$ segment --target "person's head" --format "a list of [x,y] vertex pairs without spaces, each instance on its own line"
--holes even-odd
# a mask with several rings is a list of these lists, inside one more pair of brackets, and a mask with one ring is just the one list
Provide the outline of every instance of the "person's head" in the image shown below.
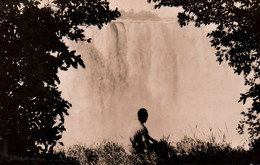
[[140,110],[139,108],[138,115],[138,119],[141,123],[145,123],[146,122],[148,117],[148,113],[146,109],[145,108],[141,108]]

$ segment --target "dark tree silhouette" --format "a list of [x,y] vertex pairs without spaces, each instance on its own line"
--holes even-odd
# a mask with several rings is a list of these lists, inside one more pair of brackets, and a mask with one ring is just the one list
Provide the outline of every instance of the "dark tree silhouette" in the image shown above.
[[72,106],[69,102],[63,99],[56,85],[60,82],[57,74],[59,69],[66,70],[71,66],[77,69],[78,65],[85,67],[80,55],[76,55],[76,51],[70,49],[66,44],[65,40],[80,41],[91,40],[85,38],[84,29],[92,25],[97,26],[100,28],[105,24],[117,18],[121,14],[116,10],[110,10],[108,1],[96,0],[54,0],[49,4],[42,5],[40,0],[10,0],[6,1],[0,1],[0,102],[0,136],[7,140],[9,153],[19,156],[36,156],[53,152],[53,148],[58,142],[61,137],[64,130],[64,116],[68,114],[68,109]]
[[248,100],[252,100],[252,106],[245,111],[242,112],[243,118],[238,126],[239,133],[244,134],[244,125],[248,126],[247,130],[250,135],[251,141],[253,144],[260,136],[260,86],[259,82],[260,74],[259,41],[260,13],[260,0],[148,0],[149,3],[154,2],[155,8],[159,8],[163,6],[174,7],[180,7],[184,10],[178,14],[178,20],[181,27],[188,25],[189,22],[194,22],[196,27],[200,27],[202,25],[207,25],[212,24],[216,25],[216,29],[207,34],[211,39],[212,47],[216,48],[217,62],[227,61],[229,65],[233,68],[234,72],[239,75],[242,74],[245,80],[245,85],[249,86],[249,90],[242,94],[239,101],[244,103]]

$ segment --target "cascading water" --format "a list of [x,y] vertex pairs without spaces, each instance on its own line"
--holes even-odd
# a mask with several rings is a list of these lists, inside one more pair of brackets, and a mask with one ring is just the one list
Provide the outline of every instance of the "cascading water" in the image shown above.
[[[214,54],[214,49],[210,47],[209,39],[205,37],[207,33],[207,28],[194,28],[190,27],[180,28],[176,21],[170,20],[148,21],[118,20],[107,25],[101,30],[90,28],[85,35],[92,38],[92,44],[84,42],[69,44],[71,49],[76,49],[78,54],[82,54],[86,65],[86,69],[79,69],[61,73],[61,84],[60,88],[63,92],[63,97],[73,104],[69,115],[66,119],[65,124],[67,130],[64,134],[63,140],[68,146],[79,142],[89,144],[107,139],[115,140],[122,142],[127,139],[126,135],[130,121],[136,118],[137,109],[144,107],[148,109],[149,115],[147,126],[151,134],[158,139],[169,134],[172,140],[179,140],[182,136],[196,133],[206,136],[210,126],[215,130],[220,130],[236,143],[240,142],[241,138],[237,134],[235,128],[240,117],[240,113],[243,108],[238,102],[240,93],[244,91],[242,78],[233,74],[231,69],[224,64],[219,67]],[[190,131],[198,125],[198,130]]]

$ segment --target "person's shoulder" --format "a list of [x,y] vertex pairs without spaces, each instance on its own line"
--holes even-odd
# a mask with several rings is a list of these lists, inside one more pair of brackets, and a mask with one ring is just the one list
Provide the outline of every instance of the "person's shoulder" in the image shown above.
[[148,130],[145,125],[141,124],[142,126],[142,130],[145,130],[143,131],[148,132]]
[[138,124],[139,129],[143,130],[147,130],[147,127],[146,129],[145,125],[138,121],[137,126]]
[[146,127],[141,123],[139,122],[141,121],[135,120],[130,123],[130,127],[135,130],[146,130]]
[[139,122],[138,123],[138,130],[144,134],[148,133],[148,130],[145,125]]

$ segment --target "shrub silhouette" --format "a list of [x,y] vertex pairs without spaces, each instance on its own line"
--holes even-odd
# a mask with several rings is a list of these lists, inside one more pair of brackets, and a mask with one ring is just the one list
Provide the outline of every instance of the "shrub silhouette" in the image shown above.
[[85,67],[84,63],[80,55],[77,55],[75,50],[70,50],[64,38],[75,42],[82,41],[90,41],[90,39],[86,39],[84,33],[85,28],[92,25],[100,28],[105,24],[119,17],[120,13],[116,10],[110,10],[108,1],[96,0],[91,1],[85,0],[53,0],[49,5],[40,5],[41,0],[11,0],[7,1],[0,1],[0,84],[0,136],[6,140],[8,145],[8,152],[19,157],[37,157],[52,153],[55,145],[58,144],[62,136],[63,131],[65,131],[64,122],[64,117],[68,114],[68,110],[72,105],[61,97],[61,91],[57,90],[60,82],[58,75],[58,70],[68,70],[71,66],[78,69],[78,66]]

